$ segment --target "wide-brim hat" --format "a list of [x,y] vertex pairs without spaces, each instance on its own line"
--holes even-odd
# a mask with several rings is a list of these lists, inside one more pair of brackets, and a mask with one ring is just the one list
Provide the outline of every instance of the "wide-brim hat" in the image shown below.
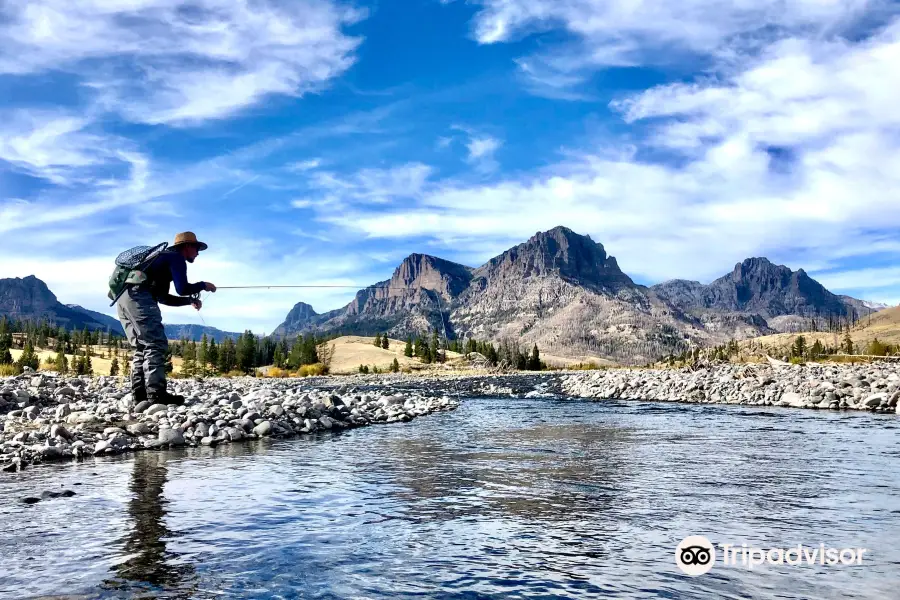
[[188,231],[186,232],[178,233],[175,237],[173,242],[170,247],[175,248],[181,245],[190,244],[197,246],[198,250],[202,251],[208,248],[207,244],[199,241],[193,232]]

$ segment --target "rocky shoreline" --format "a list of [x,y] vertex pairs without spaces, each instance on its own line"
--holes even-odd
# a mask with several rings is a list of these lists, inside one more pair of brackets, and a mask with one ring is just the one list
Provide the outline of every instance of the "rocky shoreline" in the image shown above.
[[900,396],[900,365],[893,363],[877,363],[852,365],[808,363],[804,365],[748,364],[722,364],[694,371],[687,369],[625,369],[575,373],[562,376],[561,387],[565,394],[587,398],[747,405],[842,410],[865,410],[882,413],[897,413]]
[[345,429],[380,423],[405,422],[422,415],[458,408],[458,400],[443,394],[422,392],[399,394],[387,388],[373,391],[346,383],[342,385],[309,379],[212,378],[204,380],[177,380],[169,383],[170,389],[185,396],[187,402],[182,406],[142,403],[136,405],[119,378],[62,377],[34,373],[0,380],[0,470],[12,472],[34,463],[180,446],[210,446],[250,439],[288,437],[324,431]]
[[897,413],[900,399],[900,365],[888,363],[852,365],[820,364],[792,365],[716,365],[699,369],[622,369],[481,375],[442,374],[437,376],[381,375],[293,379],[239,378],[171,381],[170,388],[188,398],[185,406],[135,404],[120,378],[61,377],[43,373],[0,379],[0,470],[17,471],[32,463],[180,446],[212,446],[249,439],[284,437],[384,423],[403,422],[426,414],[458,408],[461,397],[509,396],[515,398],[555,397],[749,405]]

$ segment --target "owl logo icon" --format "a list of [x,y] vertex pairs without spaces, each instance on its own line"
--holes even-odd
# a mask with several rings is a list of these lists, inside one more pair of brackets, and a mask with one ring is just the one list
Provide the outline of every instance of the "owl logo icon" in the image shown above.
[[680,542],[676,548],[675,557],[677,566],[686,574],[692,576],[697,576],[702,575],[710,571],[715,562],[715,548],[711,542],[704,536],[689,536]]

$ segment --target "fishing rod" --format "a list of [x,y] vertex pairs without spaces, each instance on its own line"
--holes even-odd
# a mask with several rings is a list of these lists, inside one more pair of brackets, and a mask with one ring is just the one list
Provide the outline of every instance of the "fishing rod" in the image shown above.
[[[216,286],[216,290],[225,289],[292,289],[315,288],[334,288],[363,290],[372,288],[386,290],[394,290],[415,291],[407,287],[387,286],[383,286],[376,284],[367,286],[323,284],[306,284],[302,285],[251,285],[229,286]],[[433,290],[426,291],[433,291],[437,300],[437,305],[441,318],[444,335],[445,347],[449,346],[446,322],[443,311],[439,293]],[[193,296],[200,300],[200,293]],[[205,326],[205,322],[200,315],[201,320]],[[423,290],[426,288],[417,288]]]
[[373,288],[389,290],[401,290],[414,291],[406,287],[387,287],[376,285],[367,286],[345,285],[255,285],[233,286],[217,286],[216,289],[251,289],[290,288],[335,288],[366,289]]

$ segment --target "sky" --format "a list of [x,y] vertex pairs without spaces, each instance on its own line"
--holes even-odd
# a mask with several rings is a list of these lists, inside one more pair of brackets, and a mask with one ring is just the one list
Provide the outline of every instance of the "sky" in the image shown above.
[[[221,285],[368,285],[388,278],[403,258],[416,251],[475,266],[538,233],[562,224],[599,242],[637,282],[649,285],[677,277],[709,283],[748,257],[760,256],[808,273],[834,292],[898,305],[900,296],[900,3],[881,0],[643,0],[425,0],[340,2],[335,0],[0,0],[0,277],[38,276],[61,300],[115,315],[105,295],[114,257],[126,248],[169,241],[180,231],[191,230],[210,246],[188,269],[189,278]],[[355,289],[225,290],[206,295],[203,310],[163,308],[165,322],[205,324],[231,331],[272,332],[295,303],[304,300],[320,312],[342,307]]]

